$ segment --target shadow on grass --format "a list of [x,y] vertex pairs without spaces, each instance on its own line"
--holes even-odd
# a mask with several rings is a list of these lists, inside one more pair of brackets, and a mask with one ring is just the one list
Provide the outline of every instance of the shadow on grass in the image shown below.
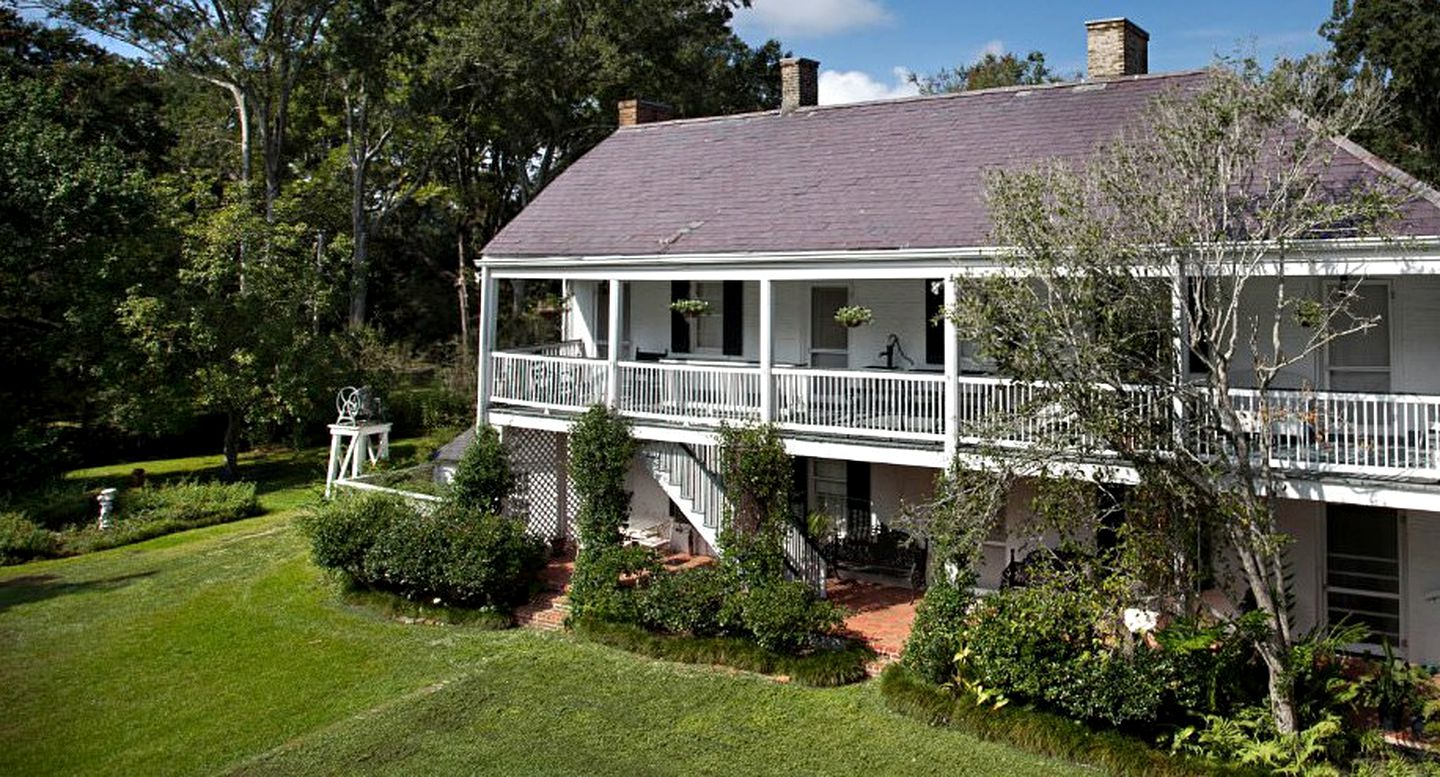
[[147,578],[156,573],[152,570],[80,582],[67,582],[55,575],[45,574],[21,576],[0,582],[0,613],[13,607],[77,593],[115,590],[126,586],[135,580]]

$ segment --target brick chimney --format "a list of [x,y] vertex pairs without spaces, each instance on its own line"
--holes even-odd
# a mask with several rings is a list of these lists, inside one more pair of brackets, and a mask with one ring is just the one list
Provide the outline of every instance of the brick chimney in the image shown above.
[[667,104],[645,100],[635,99],[629,99],[618,102],[618,122],[620,127],[624,127],[668,120],[672,118],[673,109]]
[[1125,17],[1086,21],[1087,37],[1087,63],[1088,77],[1093,80],[1146,74],[1148,70],[1148,46],[1149,34]]
[[781,78],[781,114],[792,113],[797,107],[814,106],[818,104],[818,72],[819,62],[811,59],[790,57],[780,60]]

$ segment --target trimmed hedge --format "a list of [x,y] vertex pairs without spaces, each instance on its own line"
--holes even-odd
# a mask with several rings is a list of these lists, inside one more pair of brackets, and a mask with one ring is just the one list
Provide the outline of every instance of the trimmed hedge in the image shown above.
[[347,495],[310,511],[301,522],[312,543],[312,556],[318,565],[340,572],[355,584],[377,590],[390,592],[410,600],[455,606],[509,609],[527,599],[548,556],[548,545],[542,540],[527,534],[523,522],[490,513],[471,511],[451,503],[440,504],[427,513],[403,498],[379,494]]
[[57,533],[58,555],[68,556],[121,546],[181,531],[240,520],[258,515],[262,512],[253,483],[231,483],[182,481],[158,486],[148,486],[121,492],[114,527],[103,531],[91,525],[78,530]]
[[1250,775],[1258,771],[1163,753],[1138,739],[1111,730],[1097,731],[1062,716],[1012,704],[998,710],[976,704],[973,697],[958,696],[946,689],[926,682],[901,664],[891,664],[880,676],[880,692],[888,708],[934,726],[952,727],[987,740],[1001,743],[1036,754],[1099,768],[1113,774],[1141,777],[1197,777],[1205,775]]
[[870,649],[857,642],[848,642],[834,649],[821,648],[799,655],[767,650],[752,640],[740,637],[711,636],[707,637],[673,634],[657,634],[637,625],[608,622],[587,618],[572,619],[570,626],[574,633],[591,641],[653,658],[691,664],[717,665],[769,675],[785,676],[805,685],[817,687],[833,687],[863,681],[868,677],[866,667],[876,657]]

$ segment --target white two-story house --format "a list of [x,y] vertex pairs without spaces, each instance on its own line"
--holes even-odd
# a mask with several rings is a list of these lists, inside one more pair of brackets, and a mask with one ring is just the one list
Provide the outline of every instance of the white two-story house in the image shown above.
[[[722,509],[713,471],[715,431],[722,422],[774,422],[795,458],[803,509],[832,515],[831,540],[819,547],[793,532],[787,551],[795,571],[814,580],[838,570],[917,586],[924,583],[924,551],[886,526],[904,503],[924,503],[938,474],[967,443],[960,431],[1020,391],[936,317],[966,276],[996,267],[981,179],[986,168],[1089,155],[1161,92],[1203,73],[1146,74],[1148,36],[1128,20],[1089,22],[1089,81],[840,106],[817,106],[817,62],[785,60],[779,111],[673,121],[654,103],[622,102],[620,128],[551,184],[485,248],[479,263],[483,290],[478,418],[501,428],[527,473],[530,507],[561,528],[574,508],[565,477],[566,434],[576,415],[595,403],[608,404],[630,419],[643,448],[631,477],[635,525],[675,525],[674,541],[700,553],[713,547]],[[1404,210],[1405,247],[1353,241],[1314,245],[1305,266],[1288,268],[1289,279],[1322,287],[1340,277],[1364,277],[1362,311],[1380,316],[1379,327],[1338,343],[1285,378],[1296,402],[1323,405],[1327,429],[1290,447],[1283,524],[1290,534],[1299,627],[1350,617],[1363,619],[1418,661],[1440,664],[1440,238],[1440,195],[1424,189]],[[514,279],[559,279],[568,297],[561,342],[512,352],[493,349],[498,285]],[[995,586],[1003,567],[1027,549],[1006,530],[987,541],[981,585]],[[1399,172],[1351,145],[1336,149],[1335,176],[1400,176]],[[848,304],[868,307],[874,322],[849,329],[835,322],[835,310]],[[1011,523],[1021,521],[1028,501],[1022,487],[1011,501]],[[709,303],[689,316],[672,311],[671,302],[684,299]]]

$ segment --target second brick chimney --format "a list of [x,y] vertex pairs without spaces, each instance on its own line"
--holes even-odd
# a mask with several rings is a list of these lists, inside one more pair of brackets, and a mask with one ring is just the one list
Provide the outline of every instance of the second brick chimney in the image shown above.
[[1086,21],[1088,77],[1093,80],[1146,74],[1148,70],[1148,46],[1149,34],[1125,17]]
[[669,105],[662,103],[637,99],[629,99],[618,102],[618,125],[624,127],[663,121],[671,119],[673,111]]
[[800,107],[818,105],[818,74],[819,62],[811,59],[790,57],[780,60],[781,78],[781,114],[787,114]]

